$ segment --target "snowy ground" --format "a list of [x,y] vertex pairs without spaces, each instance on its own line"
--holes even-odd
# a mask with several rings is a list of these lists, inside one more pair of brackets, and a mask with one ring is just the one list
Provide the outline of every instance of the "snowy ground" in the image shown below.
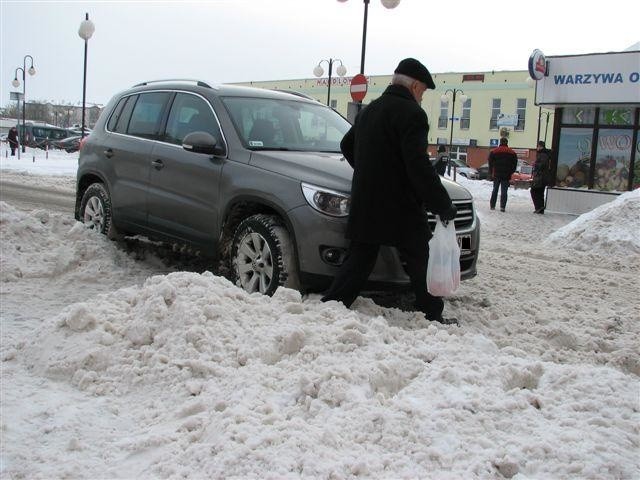
[[[554,214],[534,215],[528,191],[511,191],[506,213],[488,210],[489,182],[462,181],[473,192],[482,222],[482,249],[476,278],[465,282],[446,303],[445,315],[459,318],[460,327],[428,323],[421,314],[382,307],[367,298],[358,299],[352,310],[283,288],[272,298],[248,294],[213,274],[173,271],[152,254],[139,261],[68,217],[43,211],[24,211],[0,203],[0,299],[2,391],[0,475],[4,478],[327,478],[514,478],[518,479],[587,478],[635,479],[640,477],[640,333],[638,293],[640,266],[640,191],[631,192],[579,218]],[[72,189],[77,155],[54,152],[29,162],[6,159],[2,150],[0,172],[13,180]]]

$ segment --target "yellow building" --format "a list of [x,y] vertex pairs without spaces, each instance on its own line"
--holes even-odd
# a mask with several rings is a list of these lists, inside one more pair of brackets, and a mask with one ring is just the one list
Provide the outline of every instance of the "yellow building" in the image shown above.
[[[422,105],[428,116],[430,124],[429,141],[431,153],[434,157],[438,144],[452,144],[452,157],[464,160],[471,166],[477,167],[486,162],[489,150],[498,145],[500,136],[507,136],[511,147],[515,149],[521,159],[533,163],[535,148],[538,137],[550,143],[553,129],[554,113],[539,108],[534,103],[535,91],[533,82],[527,80],[528,74],[527,70],[465,73],[440,73],[432,75],[437,89],[428,91],[424,94]],[[331,87],[329,92],[327,77],[289,80],[250,82],[240,84],[270,89],[296,91],[326,104],[330,93],[329,104],[345,117],[350,117],[349,105],[352,101],[349,88],[352,77],[336,77],[331,77]],[[391,81],[391,75],[368,77],[368,88],[364,103],[368,103],[382,94]],[[451,107],[455,108],[452,122]],[[453,100],[454,91],[456,96],[455,106]]]

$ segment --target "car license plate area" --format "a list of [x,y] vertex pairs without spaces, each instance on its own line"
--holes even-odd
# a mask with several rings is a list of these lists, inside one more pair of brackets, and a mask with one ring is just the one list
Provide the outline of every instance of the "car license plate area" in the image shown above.
[[461,251],[461,255],[465,255],[471,253],[471,236],[470,234],[468,235],[458,235],[457,237],[457,241]]

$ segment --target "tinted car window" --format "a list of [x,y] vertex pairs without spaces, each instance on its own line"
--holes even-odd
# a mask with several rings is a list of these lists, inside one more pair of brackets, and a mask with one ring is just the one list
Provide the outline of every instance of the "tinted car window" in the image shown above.
[[120,114],[118,116],[116,120],[114,128],[112,130],[113,132],[122,133],[127,133],[127,129],[131,115],[137,99],[137,95],[132,95],[124,99],[125,103]]
[[114,131],[118,120],[120,117],[123,108],[126,102],[129,97],[121,98],[116,106],[107,124],[107,129],[110,131]]
[[140,94],[132,113],[127,133],[131,135],[152,139],[156,139],[160,130],[164,108],[171,94],[168,92],[153,92],[153,93]]
[[239,135],[248,149],[275,149],[309,151],[323,151],[340,152],[340,141],[351,126],[346,120],[333,110],[320,104],[291,100],[237,97],[226,97],[222,99],[232,118]]
[[177,93],[173,102],[168,119],[163,140],[167,142],[180,145],[187,134],[197,131],[203,131],[212,134],[218,142],[222,141],[218,124],[210,106],[205,100],[195,95],[184,93]]

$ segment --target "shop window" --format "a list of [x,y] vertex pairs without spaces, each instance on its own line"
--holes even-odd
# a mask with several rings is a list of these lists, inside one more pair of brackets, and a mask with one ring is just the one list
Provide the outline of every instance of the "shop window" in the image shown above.
[[460,129],[470,129],[470,121],[471,103],[471,99],[468,98],[462,105],[462,112],[460,120]]
[[562,112],[562,116],[561,120],[562,124],[591,125],[593,125],[595,120],[595,108],[591,107],[570,107],[568,108],[563,108]]
[[525,131],[525,118],[527,102],[526,98],[517,99],[516,110],[518,117],[518,122],[514,129],[516,131]]
[[448,116],[448,101],[442,101],[441,99],[440,106],[440,114],[438,120],[438,128],[441,129],[446,129],[448,124],[447,120]]
[[562,128],[560,134],[560,139],[557,160],[556,185],[561,187],[586,188],[588,185],[593,129],[587,128]]
[[333,99],[331,99],[330,103],[331,108],[336,109],[337,109],[337,100]]
[[594,188],[600,190],[609,191],[613,190],[618,191],[625,191],[628,185],[630,161],[633,142],[633,134],[632,130],[624,129],[600,129],[598,134],[596,160],[594,179]]
[[498,122],[498,116],[501,112],[501,99],[492,99],[491,109],[491,113],[489,129],[492,130],[498,130],[497,120]]
[[609,108],[600,108],[599,119],[599,125],[605,125],[609,126],[614,125],[624,125],[629,126],[633,125],[633,118],[634,110],[630,108],[618,108],[613,107]]

